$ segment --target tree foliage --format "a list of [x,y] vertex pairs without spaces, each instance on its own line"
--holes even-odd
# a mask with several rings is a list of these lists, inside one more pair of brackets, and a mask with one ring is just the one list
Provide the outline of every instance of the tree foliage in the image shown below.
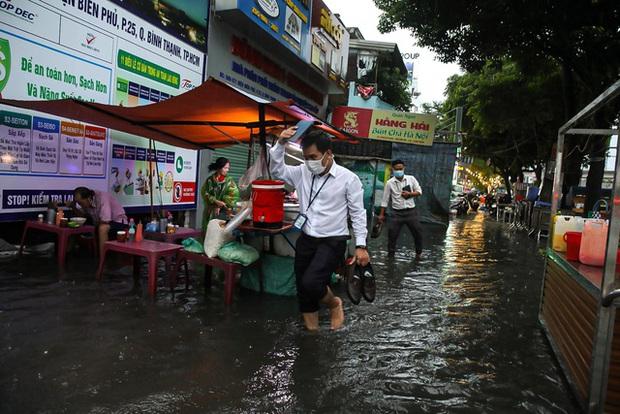
[[468,1],[448,0],[444,1],[428,0],[374,0],[383,13],[378,27],[384,33],[399,27],[411,30],[421,46],[430,47],[445,62],[457,62],[468,71],[480,70],[488,60],[501,60],[507,58],[522,64],[526,69],[529,64],[537,65],[540,60],[549,58],[573,72],[582,86],[588,90],[590,96],[598,94],[617,78],[620,65],[620,3],[616,0],[549,0],[545,1],[527,0],[482,0]]
[[546,162],[555,138],[555,132],[562,123],[564,110],[555,102],[561,98],[559,68],[550,62],[537,76],[526,76],[521,68],[514,62],[506,61],[497,63],[487,63],[481,70],[451,77],[448,82],[447,91],[447,99],[444,103],[444,113],[460,105],[465,108],[463,123],[463,149],[465,153],[491,162],[501,173],[505,180],[518,174],[525,168],[535,169]]
[[[434,50],[442,62],[458,62],[466,71],[475,72],[483,70],[489,62],[516,61],[525,77],[541,78],[541,65],[544,71],[549,61],[558,67],[561,81],[561,98],[551,103],[563,109],[563,120],[566,121],[618,79],[620,64],[620,0],[543,0],[477,0],[469,1],[447,0],[374,0],[383,13],[378,27],[384,33],[398,27],[411,30],[419,45]],[[572,155],[565,158],[565,181],[569,186],[578,184],[584,155],[588,153],[595,158],[600,154],[600,146],[593,145],[583,150],[579,146],[581,137],[567,136],[565,153]],[[610,123],[617,114],[617,105],[597,114],[595,122],[600,127]],[[590,164],[590,173],[602,178],[603,163]]]

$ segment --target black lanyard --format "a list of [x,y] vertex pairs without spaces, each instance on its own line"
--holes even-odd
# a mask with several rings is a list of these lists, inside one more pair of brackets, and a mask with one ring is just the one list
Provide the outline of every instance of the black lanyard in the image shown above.
[[309,203],[306,209],[306,213],[310,208],[311,206],[318,196],[330,177],[330,175],[328,175],[323,183],[318,190],[314,197],[312,195],[313,191],[314,183],[316,177],[314,174],[312,178],[311,189],[309,199],[310,199]]

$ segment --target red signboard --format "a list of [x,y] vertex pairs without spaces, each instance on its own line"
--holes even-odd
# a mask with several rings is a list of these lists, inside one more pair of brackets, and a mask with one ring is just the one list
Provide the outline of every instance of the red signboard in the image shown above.
[[363,138],[368,138],[372,116],[372,110],[370,109],[349,107],[340,106],[335,108],[332,117],[332,124],[337,127],[355,136]]
[[430,114],[420,114],[387,110],[346,107],[335,107],[332,119],[334,125],[358,137],[410,144],[429,146],[433,144],[434,135],[437,122],[437,116]]
[[195,202],[196,192],[196,186],[195,182],[174,182],[173,187],[173,203],[180,203]]

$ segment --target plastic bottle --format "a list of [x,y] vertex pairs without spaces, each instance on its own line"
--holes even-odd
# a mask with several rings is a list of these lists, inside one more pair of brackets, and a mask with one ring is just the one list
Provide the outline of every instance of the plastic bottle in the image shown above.
[[128,240],[131,242],[135,240],[136,231],[134,219],[132,217],[130,220],[128,234]]
[[50,207],[47,211],[47,223],[50,224],[54,224],[55,219],[56,211],[55,209]]
[[55,222],[56,226],[60,226],[60,222],[62,221],[62,218],[64,218],[64,214],[63,210],[59,209],[57,213],[56,214]]
[[137,226],[135,234],[135,241],[138,242],[139,242],[143,240],[143,225],[140,220]]

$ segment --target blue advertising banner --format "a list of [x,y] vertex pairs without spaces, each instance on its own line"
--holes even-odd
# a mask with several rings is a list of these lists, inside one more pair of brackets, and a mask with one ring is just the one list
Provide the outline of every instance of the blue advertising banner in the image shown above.
[[309,61],[308,56],[304,56],[310,36],[310,12],[307,1],[291,0],[257,0],[253,1],[248,0],[244,1],[238,1],[238,8],[258,25],[266,31],[272,36],[304,60]]
[[73,200],[73,190],[63,190],[59,189],[57,190],[4,190],[2,193],[2,209],[23,209],[46,208],[49,202],[67,203]]

